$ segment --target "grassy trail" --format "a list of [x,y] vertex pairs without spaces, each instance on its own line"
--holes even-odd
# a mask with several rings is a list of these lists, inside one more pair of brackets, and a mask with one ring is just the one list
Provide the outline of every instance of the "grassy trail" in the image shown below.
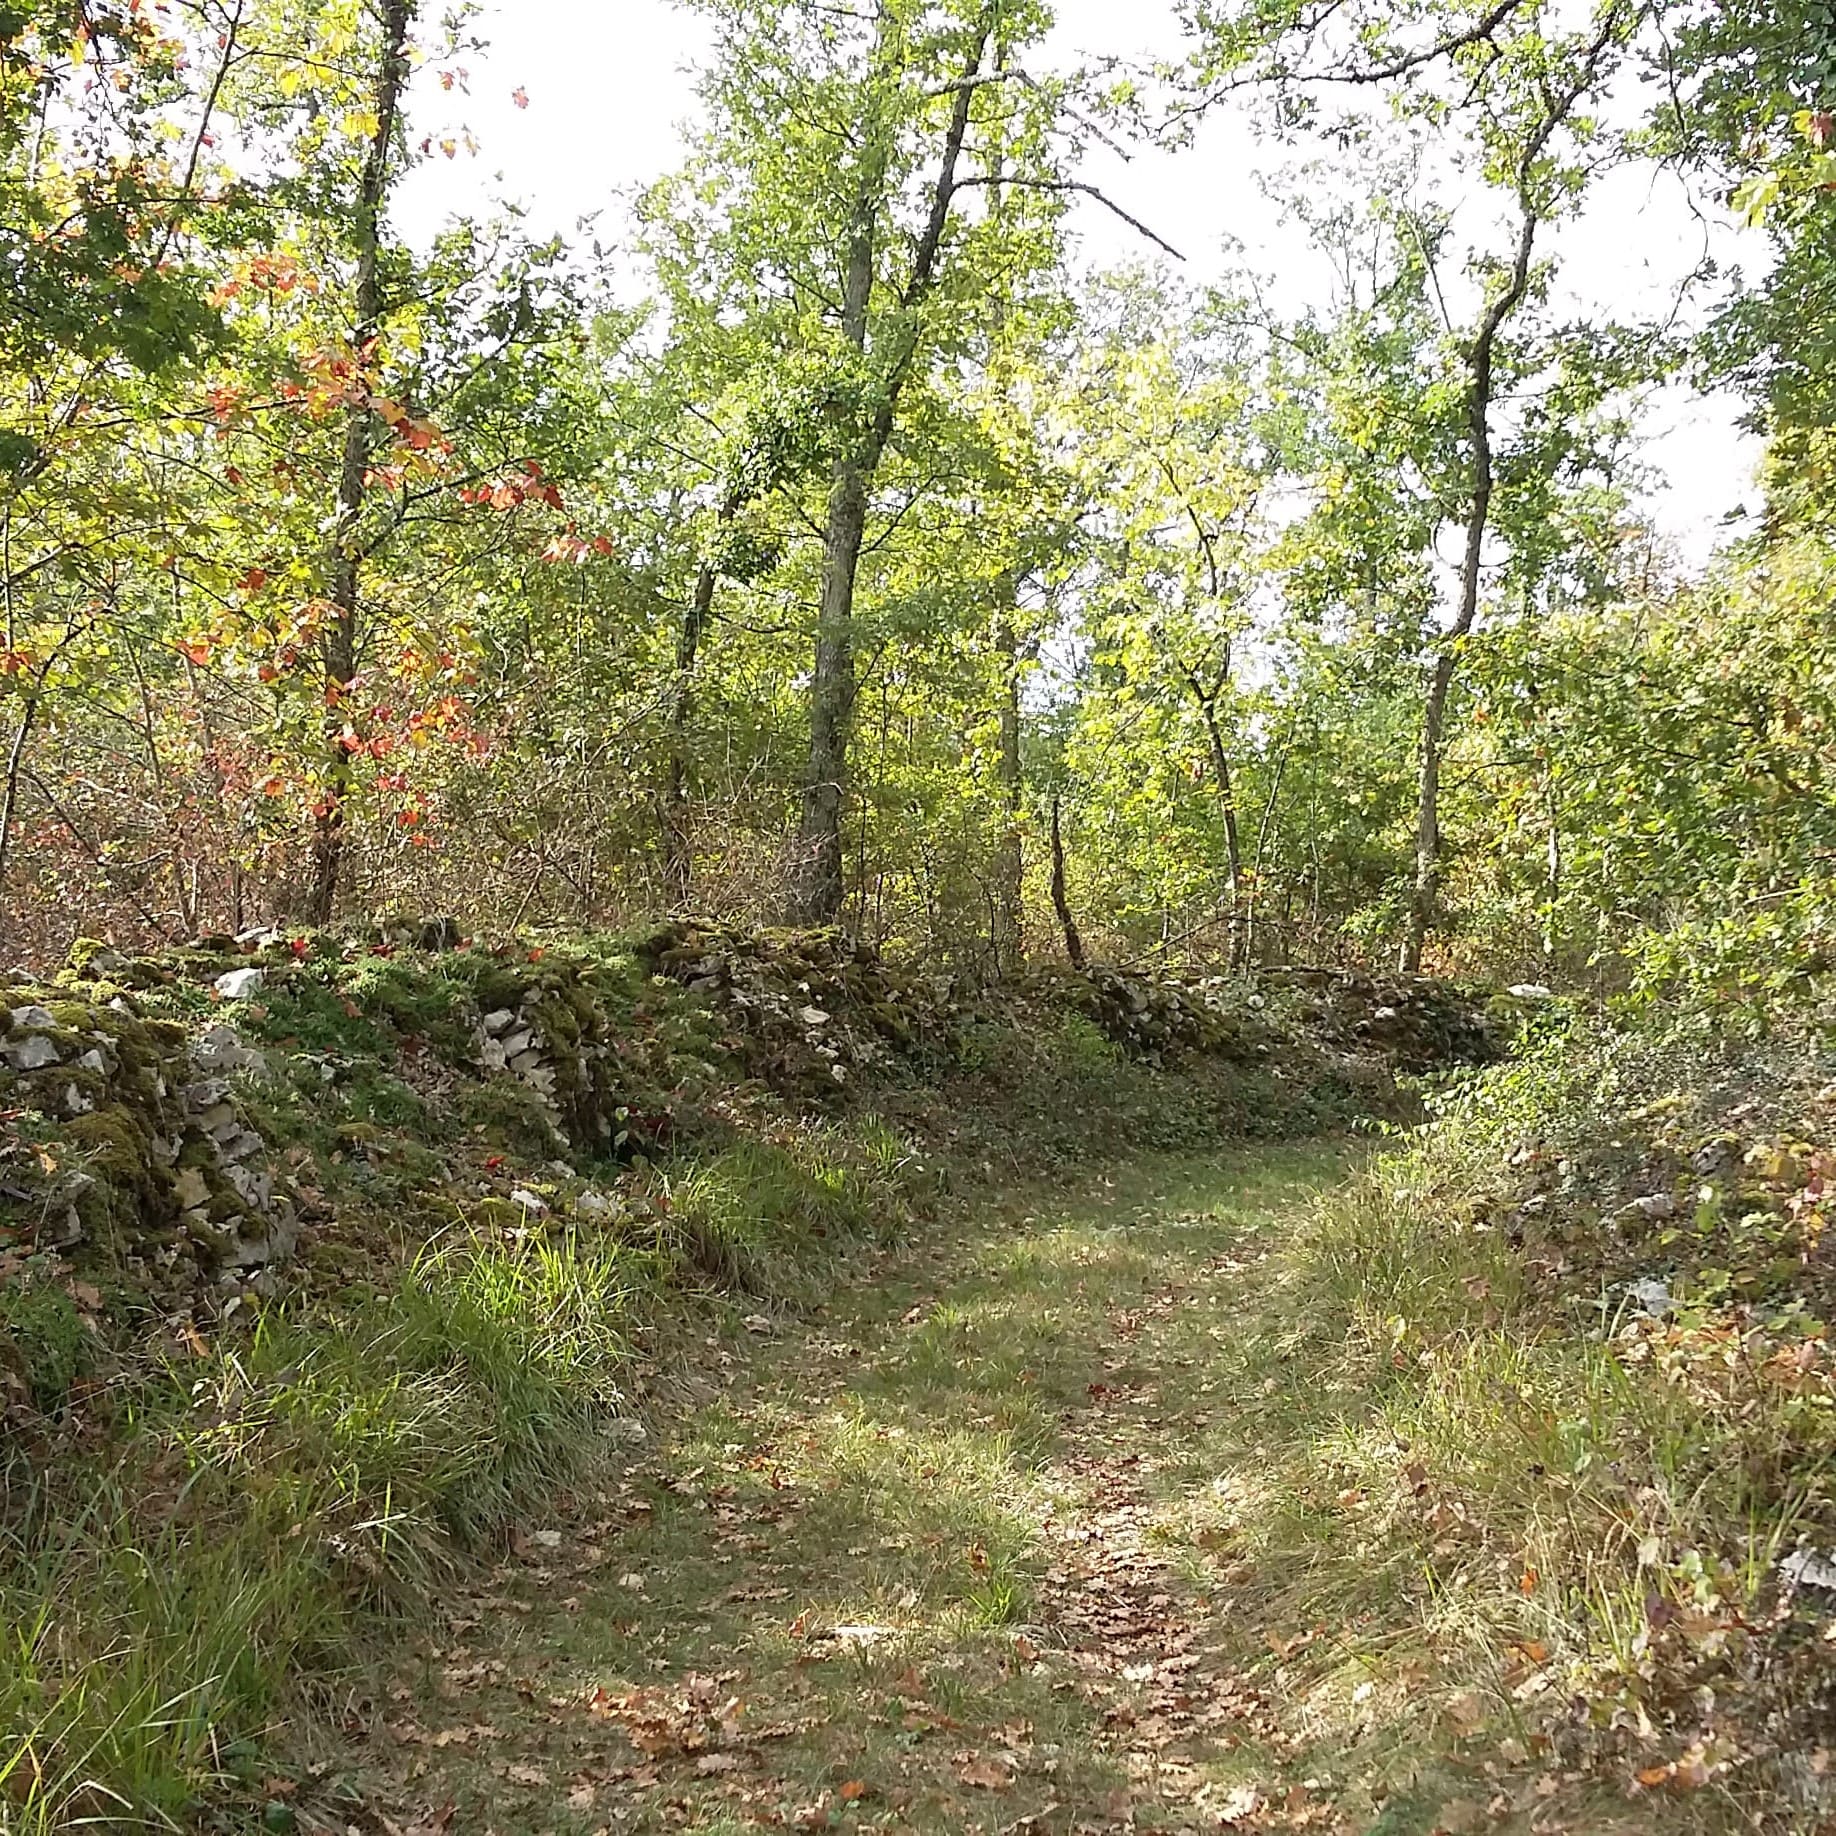
[[[511,1557],[348,1723],[350,1746],[325,1759],[295,1806],[301,1829],[579,1836],[605,1831],[739,1832],[763,1827],[947,1832],[1279,1829],[1382,1832],[1619,1827],[1610,1811],[1560,1821],[1544,1787],[1515,1789],[1493,1740],[1464,1742],[1441,1708],[1450,1685],[1406,1650],[1407,1625],[1300,1618],[1300,1597],[1240,1533],[1247,1503],[1279,1460],[1278,1437],[1327,1432],[1357,1401],[1310,1395],[1280,1258],[1298,1218],[1350,1168],[1340,1150],[1316,1147],[1137,1163],[1034,1210],[1006,1199],[942,1238],[860,1261],[806,1317],[751,1321],[694,1349],[709,1383],[701,1407],[658,1423],[622,1478],[528,1526]],[[1259,1508],[1331,1511],[1302,1496]]]

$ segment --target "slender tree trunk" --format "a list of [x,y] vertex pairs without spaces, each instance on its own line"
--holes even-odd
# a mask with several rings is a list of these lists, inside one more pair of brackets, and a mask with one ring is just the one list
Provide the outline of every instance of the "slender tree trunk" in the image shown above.
[[1235,790],[1234,776],[1217,713],[1215,697],[1200,696],[1200,707],[1208,741],[1225,832],[1230,908],[1227,956],[1234,963],[1240,947],[1245,905],[1244,866],[1240,819]]
[[0,898],[4,897],[5,878],[10,864],[10,855],[26,751],[36,720],[39,696],[34,694],[25,699],[7,752],[5,778],[0,788]]
[[[899,399],[917,352],[920,335],[918,313],[932,287],[957,186],[957,170],[969,124],[975,88],[1000,4],[991,0],[953,105],[928,215],[899,304],[897,339],[870,421],[850,438],[846,426],[831,480],[811,693],[810,748],[789,913],[794,923],[829,925],[840,919],[845,893],[842,819],[848,788],[850,743],[856,687],[853,621],[854,598],[872,484],[896,424]],[[864,131],[868,145],[849,223],[842,295],[841,328],[846,345],[859,356],[868,353],[879,224],[887,181],[886,155],[871,120]]]
[[1066,872],[1066,858],[1062,829],[1060,797],[1054,794],[1052,806],[1050,832],[1052,856],[1051,896],[1064,938],[1068,959],[1075,970],[1082,971],[1089,967],[1086,951],[1069,902]]
[[1546,865],[1546,909],[1542,943],[1545,968],[1551,973],[1555,969],[1558,951],[1558,915],[1564,872],[1564,860],[1560,802],[1557,790],[1553,763],[1546,763],[1544,784],[1548,822]]
[[[1451,643],[1436,660],[1425,699],[1420,747],[1414,879],[1409,910],[1398,966],[1402,974],[1419,975],[1426,941],[1433,925],[1439,901],[1443,840],[1439,817],[1441,775],[1444,760],[1446,711],[1458,663]],[[1455,638],[1464,634],[1456,627]]]
[[[849,441],[844,428],[844,445],[833,466],[823,546],[823,563],[811,693],[810,745],[799,836],[801,856],[795,866],[789,914],[796,923],[833,924],[840,917],[845,893],[842,821],[848,764],[848,749],[857,684],[853,648],[853,601],[866,522],[870,476],[880,455],[873,447],[872,430]],[[844,341],[858,355],[867,351],[884,164],[870,161],[856,196],[848,238],[841,320]]]
[[[18,797],[18,788],[28,744],[36,717],[37,694],[24,697],[16,729],[7,753],[6,777],[0,789],[0,901],[3,901]],[[12,508],[10,501],[0,515],[0,591],[4,596],[4,635],[6,652],[13,653],[17,646],[17,628],[11,546]]]
[[[357,672],[363,560],[361,526],[375,438],[374,414],[366,401],[347,407],[334,529],[330,549],[327,599],[332,611],[322,650],[327,697],[325,788],[315,821],[306,917],[320,926],[333,917],[343,874],[353,773],[343,738],[349,716],[342,706]],[[354,347],[360,369],[371,361],[385,315],[380,255],[391,158],[408,71],[407,44],[418,0],[383,0],[381,45],[374,99],[375,124],[362,171],[354,227],[356,254]]]
[[1024,965],[1023,922],[1024,864],[1020,678],[1020,652],[1017,634],[1017,580],[1007,572],[996,585],[999,598],[993,634],[993,645],[1000,674],[999,731],[997,770],[1003,828],[996,855],[993,943],[997,975],[1012,975]]
[[[6,756],[4,783],[0,783],[0,897],[4,893],[23,780],[27,777],[26,754],[39,719],[41,705],[59,661],[84,628],[68,625],[63,635],[40,665],[32,685],[22,698],[19,716]],[[10,579],[7,588],[6,639],[10,650],[16,643]]]
[[678,641],[676,685],[670,720],[668,769],[664,793],[662,830],[666,872],[674,907],[687,906],[692,882],[692,859],[687,816],[688,743],[696,705],[696,676],[701,646],[711,618],[718,580],[717,571],[710,562],[703,562],[698,572],[694,594],[685,613]]
[[1279,753],[1258,830],[1253,879],[1248,893],[1238,966],[1247,970],[1255,964],[1258,941],[1258,918],[1261,892],[1266,880],[1266,860],[1294,736],[1291,722],[1290,729]]
[[802,923],[831,924],[839,918],[845,897],[842,822],[846,793],[849,746],[857,688],[852,627],[853,600],[867,513],[868,477],[857,455],[840,462],[832,483],[824,541],[825,556],[812,683],[810,747],[800,834],[802,852],[792,904],[792,918]]
[[1486,544],[1496,483],[1491,418],[1494,405],[1498,339],[1529,294],[1535,248],[1545,209],[1533,191],[1536,169],[1554,136],[1595,80],[1600,61],[1620,26],[1616,8],[1606,14],[1582,66],[1563,90],[1545,93],[1545,113],[1523,149],[1517,165],[1518,241],[1505,287],[1485,308],[1467,352],[1466,414],[1471,455],[1471,491],[1457,615],[1429,675],[1421,730],[1414,881],[1399,957],[1399,970],[1417,975],[1439,903],[1442,865],[1440,794],[1448,706],[1464,645],[1477,623]]
[[1420,974],[1425,944],[1435,921],[1440,895],[1443,843],[1440,819],[1440,793],[1448,706],[1464,643],[1477,622],[1495,480],[1491,417],[1494,396],[1496,343],[1500,331],[1527,291],[1538,220],[1526,203],[1516,265],[1508,288],[1486,311],[1470,353],[1466,408],[1472,463],[1471,489],[1457,616],[1430,671],[1424,704],[1420,743],[1414,879],[1398,964],[1402,974]]

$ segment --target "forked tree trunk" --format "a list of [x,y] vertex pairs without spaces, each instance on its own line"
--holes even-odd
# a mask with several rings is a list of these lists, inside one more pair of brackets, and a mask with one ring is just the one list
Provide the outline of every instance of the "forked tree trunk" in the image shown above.
[[1545,92],[1544,116],[1522,150],[1517,177],[1519,232],[1515,256],[1504,290],[1485,308],[1467,354],[1466,413],[1471,454],[1471,491],[1457,615],[1428,676],[1421,729],[1414,876],[1397,966],[1405,974],[1418,974],[1440,902],[1443,847],[1440,801],[1448,706],[1466,640],[1477,625],[1486,544],[1496,483],[1491,417],[1494,405],[1499,337],[1529,294],[1535,245],[1545,210],[1532,193],[1535,171],[1555,134],[1591,86],[1617,24],[1609,11],[1580,70],[1560,92]]
[[[348,807],[354,783],[351,762],[342,740],[349,716],[343,704],[357,671],[363,560],[361,529],[370,466],[375,448],[375,417],[367,401],[346,407],[335,520],[328,561],[328,600],[332,617],[321,647],[327,703],[325,730],[325,786],[315,819],[305,916],[314,924],[327,924],[335,911],[344,869]],[[381,237],[393,147],[408,73],[407,44],[418,0],[383,0],[381,47],[374,96],[374,125],[361,176],[354,228],[356,252],[354,350],[360,367],[370,362],[386,309],[381,276]]]
[[1443,839],[1440,821],[1440,793],[1448,706],[1464,644],[1477,622],[1495,479],[1491,416],[1494,401],[1496,348],[1501,329],[1526,296],[1539,219],[1525,198],[1516,262],[1507,289],[1487,308],[1470,351],[1466,410],[1472,459],[1472,489],[1461,569],[1459,610],[1430,671],[1424,703],[1420,743],[1414,877],[1398,966],[1403,974],[1420,974],[1425,945],[1434,923],[1440,899]]

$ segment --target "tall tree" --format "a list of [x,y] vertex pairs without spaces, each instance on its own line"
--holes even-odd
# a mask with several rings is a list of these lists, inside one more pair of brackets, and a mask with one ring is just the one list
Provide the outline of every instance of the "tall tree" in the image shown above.
[[1486,263],[1483,304],[1460,345],[1467,458],[1466,507],[1454,616],[1430,668],[1422,711],[1413,886],[1399,951],[1399,969],[1418,974],[1439,904],[1444,844],[1441,821],[1441,786],[1449,699],[1464,647],[1480,617],[1497,485],[1494,417],[1498,409],[1500,340],[1532,294],[1539,237],[1576,203],[1585,181],[1587,147],[1595,132],[1575,116],[1583,104],[1595,105],[1622,58],[1636,14],[1630,5],[1607,4],[1590,32],[1562,41],[1529,34],[1499,52],[1493,68],[1497,110],[1481,118],[1489,174],[1509,185],[1516,219],[1516,240],[1503,261]]
[[864,558],[874,552],[876,505],[916,393],[980,332],[991,292],[1018,285],[1024,271],[1001,227],[1008,214],[969,207],[990,191],[1058,196],[1075,187],[1053,154],[1054,89],[1026,74],[1023,57],[1042,37],[1048,16],[1034,0],[889,0],[853,15],[806,0],[778,7],[747,0],[706,0],[720,36],[704,91],[714,122],[696,163],[719,205],[711,215],[716,260],[749,262],[760,305],[776,300],[795,319],[799,348],[822,356],[819,427],[827,489],[816,515],[820,547],[809,693],[809,732],[788,904],[797,919],[826,924],[841,915],[844,895],[843,817],[850,797]]
[[[373,392],[358,382],[346,407],[335,511],[325,570],[330,614],[323,642],[326,714],[327,771],[315,829],[305,911],[310,921],[326,924],[335,910],[343,869],[350,782],[344,704],[356,677],[365,550],[364,519],[379,423],[373,409]],[[410,37],[419,0],[382,0],[373,52],[374,75],[350,226],[352,314],[349,341],[360,380],[374,363],[392,305],[384,279],[385,214],[397,160],[402,101],[408,78]]]
[[1625,144],[1604,126],[1600,112],[1615,76],[1628,65],[1654,8],[1649,0],[1596,0],[1586,21],[1563,31],[1531,0],[1430,7],[1424,0],[1358,0],[1350,7],[1280,0],[1273,6],[1209,9],[1198,23],[1212,62],[1206,75],[1214,93],[1254,79],[1279,83],[1303,117],[1322,91],[1377,90],[1407,115],[1461,132],[1487,188],[1503,201],[1511,234],[1502,250],[1476,249],[1471,266],[1480,299],[1462,329],[1448,322],[1457,364],[1463,463],[1458,489],[1461,548],[1451,610],[1426,668],[1420,724],[1413,868],[1398,950],[1399,968],[1416,973],[1437,917],[1444,863],[1441,792],[1449,704],[1464,652],[1481,618],[1495,529],[1499,475],[1497,446],[1503,372],[1530,369],[1523,353],[1506,356],[1506,343],[1524,308],[1548,290],[1548,231],[1579,208],[1589,182]]

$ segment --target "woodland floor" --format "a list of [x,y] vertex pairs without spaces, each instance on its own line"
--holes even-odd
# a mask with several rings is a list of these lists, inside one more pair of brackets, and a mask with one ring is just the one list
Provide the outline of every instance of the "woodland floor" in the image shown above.
[[1243,1829],[1413,1833],[1681,1827],[1657,1810],[1576,1798],[1580,1783],[1525,1769],[1516,1742],[1462,1739],[1453,1681],[1409,1660],[1407,1620],[1333,1627],[1295,1617],[1296,1592],[1247,1553],[1220,1502],[1252,1494],[1286,1435],[1331,1433],[1357,1414],[1357,1397],[1312,1393],[1284,1355],[1283,1244],[1309,1203],[1348,1173],[1351,1150],[1315,1146],[1135,1163],[1046,1203],[999,1198],[927,1240],[863,1257],[802,1317],[754,1318],[696,1342],[700,1401],[652,1411],[651,1438],[620,1476],[529,1529],[485,1586],[447,1602],[443,1627],[346,1718],[346,1743],[319,1754],[294,1802],[302,1830],[576,1836],[606,1831],[743,1832],[761,1827],[1053,1833]]

